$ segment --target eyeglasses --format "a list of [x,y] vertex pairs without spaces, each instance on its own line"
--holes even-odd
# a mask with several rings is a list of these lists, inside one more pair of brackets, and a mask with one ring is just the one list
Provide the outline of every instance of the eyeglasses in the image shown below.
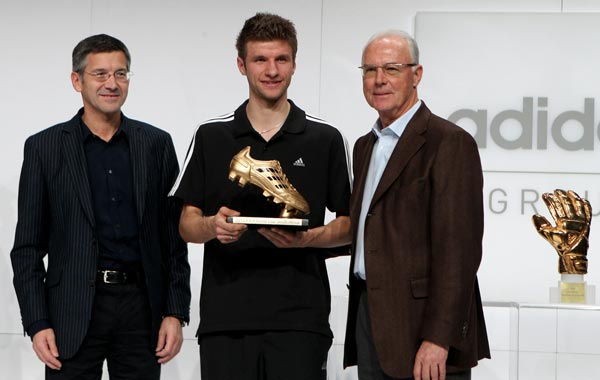
[[97,82],[106,82],[113,75],[117,82],[128,82],[134,73],[124,70],[118,70],[112,73],[107,71],[85,72],[86,73],[94,78]]
[[410,67],[417,66],[417,63],[388,63],[381,65],[363,65],[358,68],[361,69],[364,78],[371,78],[376,77],[377,69],[381,68],[384,74],[388,77],[394,77],[399,76],[402,71],[403,67]]

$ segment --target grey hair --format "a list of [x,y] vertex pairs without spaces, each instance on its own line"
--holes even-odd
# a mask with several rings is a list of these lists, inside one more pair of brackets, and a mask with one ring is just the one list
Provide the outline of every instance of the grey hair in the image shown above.
[[365,51],[370,44],[377,40],[381,39],[385,37],[399,37],[406,41],[411,59],[412,63],[419,64],[419,49],[417,43],[413,37],[408,33],[404,31],[400,30],[395,30],[392,29],[379,32],[370,37],[364,47],[362,52],[363,56]]
[[114,37],[104,34],[98,34],[86,38],[78,43],[74,49],[72,55],[72,71],[81,74],[87,65],[88,54],[93,53],[103,53],[119,51],[123,52],[125,56],[127,69],[129,72],[131,61],[131,57],[129,51],[123,42]]

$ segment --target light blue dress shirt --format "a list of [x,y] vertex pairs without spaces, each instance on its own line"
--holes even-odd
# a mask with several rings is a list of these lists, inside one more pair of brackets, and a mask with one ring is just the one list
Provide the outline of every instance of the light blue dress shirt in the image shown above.
[[365,222],[373,196],[378,185],[384,170],[397,143],[407,125],[421,105],[420,100],[407,112],[387,127],[382,130],[378,119],[371,131],[376,135],[377,139],[374,145],[371,157],[362,200],[361,212],[359,217],[354,266],[353,270],[356,276],[366,281],[366,276],[364,254],[364,228]]

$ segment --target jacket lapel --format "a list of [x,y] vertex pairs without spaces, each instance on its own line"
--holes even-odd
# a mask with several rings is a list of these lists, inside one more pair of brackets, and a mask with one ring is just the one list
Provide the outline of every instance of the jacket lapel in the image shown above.
[[351,212],[350,214],[353,226],[358,223],[359,215],[361,210],[365,184],[368,173],[370,161],[376,137],[371,130],[368,134],[360,138],[356,143],[356,156],[363,159],[354,159],[354,182],[353,191],[351,195]]
[[66,164],[73,180],[73,189],[81,204],[85,214],[92,226],[95,226],[95,221],[91,197],[91,191],[89,181],[87,174],[87,168],[85,154],[83,149],[81,128],[79,122],[79,114],[64,125],[63,130],[62,149],[66,160]]
[[430,112],[424,102],[408,124],[404,132],[398,141],[384,171],[380,181],[373,196],[370,208],[383,196],[400,175],[410,160],[421,148],[425,144],[426,140],[423,134],[426,130],[427,120],[429,118]]
[[141,225],[145,207],[145,203],[147,183],[147,177],[146,156],[148,147],[143,137],[144,131],[141,125],[133,123],[123,115],[124,120],[123,124],[123,128],[129,140],[130,153],[130,157],[132,168],[134,195],[136,206],[138,221]]

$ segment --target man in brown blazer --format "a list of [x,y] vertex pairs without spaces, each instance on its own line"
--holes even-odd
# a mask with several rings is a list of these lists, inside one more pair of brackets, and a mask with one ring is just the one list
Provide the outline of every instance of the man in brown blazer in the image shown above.
[[378,112],[379,117],[372,131],[358,139],[354,147],[354,184],[350,209],[353,237],[353,251],[350,272],[350,296],[344,362],[345,366],[358,364],[359,379],[414,379],[421,380],[470,379],[471,371],[479,359],[490,356],[476,272],[481,261],[483,228],[482,171],[476,143],[467,132],[448,121],[435,116],[417,96],[417,87],[424,71],[418,60],[418,47],[412,37],[404,32],[390,31],[373,36],[365,47],[362,58],[363,90],[367,103]]

